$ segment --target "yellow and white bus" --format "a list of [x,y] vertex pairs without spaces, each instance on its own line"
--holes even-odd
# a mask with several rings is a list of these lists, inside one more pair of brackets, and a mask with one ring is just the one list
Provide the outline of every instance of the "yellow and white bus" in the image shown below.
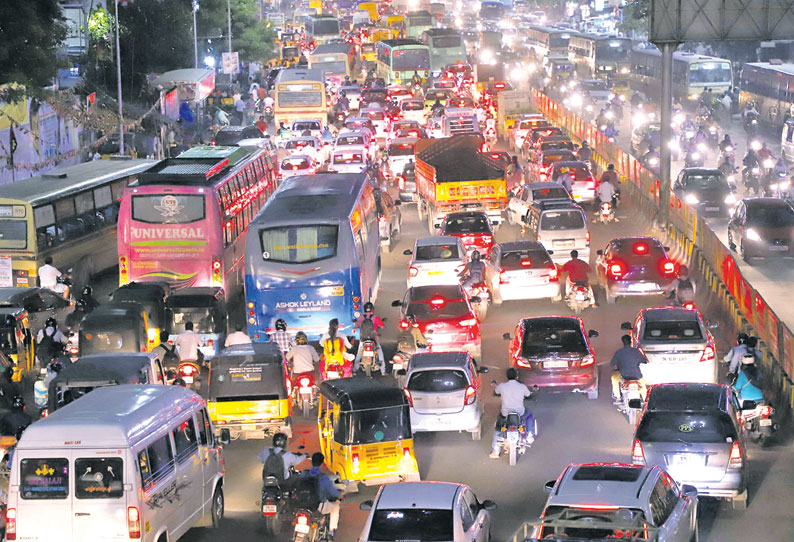
[[305,119],[316,119],[324,126],[327,120],[327,107],[325,87],[323,72],[315,69],[307,69],[289,68],[280,71],[276,79],[274,89],[275,106],[274,115],[276,124],[283,122],[288,125],[294,120]]
[[308,62],[309,68],[313,70],[317,70],[322,72],[326,82],[340,84],[346,77],[351,75],[355,58],[353,44],[345,43],[324,44],[319,46],[309,55]]
[[119,202],[125,187],[156,162],[152,160],[136,159],[93,161],[51,171],[29,179],[0,187],[0,287],[23,287],[36,286],[39,268],[48,256],[53,257],[53,264],[63,271],[71,267],[75,269],[74,278],[78,284],[87,284],[91,276],[117,265],[116,251],[106,249],[116,245]]

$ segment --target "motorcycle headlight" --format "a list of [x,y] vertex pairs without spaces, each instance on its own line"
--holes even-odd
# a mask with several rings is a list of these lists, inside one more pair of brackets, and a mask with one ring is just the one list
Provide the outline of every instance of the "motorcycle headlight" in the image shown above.
[[700,154],[701,153],[695,152],[691,154],[691,158],[694,160],[699,160],[700,158]]
[[697,145],[698,150],[702,151],[700,152],[705,152],[707,148],[707,146],[703,143],[701,143]]
[[714,126],[710,127],[709,128],[709,132],[712,134],[716,134],[717,132],[717,131],[716,127],[712,127]]
[[691,205],[695,205],[699,203],[699,199],[693,194],[687,194],[685,197],[685,201],[686,203]]
[[674,151],[677,151],[679,148],[678,142],[675,140],[671,140],[668,144],[668,148]]
[[685,132],[685,137],[688,139],[690,139],[694,137],[696,132],[689,130]]
[[754,229],[751,228],[746,230],[746,236],[748,240],[755,241],[761,241],[761,237],[760,236]]
[[652,166],[656,166],[659,162],[660,161],[656,158],[654,157],[649,159],[649,164]]
[[730,194],[724,199],[724,203],[729,204],[727,205],[732,205],[736,203],[736,198],[734,194]]
[[771,159],[767,159],[763,161],[763,167],[769,169],[773,167],[774,165],[774,161]]
[[757,140],[753,140],[750,145],[753,150],[757,151],[761,149],[762,148],[762,144],[759,140],[755,139]]
[[733,152],[733,150],[734,150],[732,146],[728,146],[725,148],[725,152]]
[[760,168],[756,167],[753,167],[751,171],[752,173],[757,175],[760,174]]
[[774,183],[770,184],[770,189],[773,190],[773,191],[778,189],[778,185],[777,183]]

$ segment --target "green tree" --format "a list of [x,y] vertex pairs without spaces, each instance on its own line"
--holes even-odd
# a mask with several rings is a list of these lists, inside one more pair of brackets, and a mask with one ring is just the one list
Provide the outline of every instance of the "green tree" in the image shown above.
[[[267,22],[259,19],[259,6],[257,0],[231,0],[232,36],[232,50],[239,52],[241,60],[248,61],[266,60],[272,57],[275,35],[268,27]],[[222,53],[228,50],[227,32],[228,24],[227,0],[200,0],[201,8],[198,13],[199,17],[199,35],[207,35],[204,29],[220,29],[224,37],[220,42],[215,43]]]
[[633,32],[639,33],[647,36],[649,29],[649,20],[651,5],[651,0],[630,0],[626,5],[621,8],[623,16],[623,20],[619,25],[619,29],[626,34],[630,34]]
[[44,95],[43,88],[52,84],[59,67],[63,67],[67,64],[57,58],[56,52],[66,38],[67,30],[60,6],[57,0],[0,1],[0,62],[0,84],[16,83],[27,88],[8,89],[0,95],[0,99],[7,101],[16,101],[26,94],[30,96]]

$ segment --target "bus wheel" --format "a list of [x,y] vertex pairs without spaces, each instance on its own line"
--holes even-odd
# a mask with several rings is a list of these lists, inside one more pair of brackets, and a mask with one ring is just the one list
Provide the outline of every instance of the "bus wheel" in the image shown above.
[[222,487],[218,486],[215,491],[212,502],[212,525],[214,529],[220,528],[224,515],[224,497]]

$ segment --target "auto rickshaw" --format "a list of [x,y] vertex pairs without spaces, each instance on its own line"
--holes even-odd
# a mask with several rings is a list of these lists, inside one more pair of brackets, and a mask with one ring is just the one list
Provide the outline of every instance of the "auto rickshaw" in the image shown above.
[[281,59],[282,65],[287,65],[297,64],[300,59],[300,49],[296,46],[285,46],[281,48]]
[[121,304],[109,305],[102,305],[84,317],[79,330],[78,341],[80,356],[99,353],[120,352],[148,352],[148,335],[146,311],[142,305],[134,303],[126,302]]
[[400,15],[389,15],[386,19],[386,26],[390,31],[392,39],[398,39],[403,37],[404,31],[404,16]]
[[228,429],[232,438],[260,438],[280,432],[292,436],[291,411],[292,404],[289,380],[281,352],[274,342],[237,345],[227,348],[211,360],[209,370],[209,395],[207,404],[210,417],[219,435],[222,429]]
[[147,349],[150,351],[160,344],[160,331],[164,328],[165,318],[165,300],[169,292],[168,284],[155,282],[133,282],[116,289],[110,296],[111,303],[117,304],[133,302],[142,305],[146,313],[147,321]]
[[19,382],[24,371],[33,369],[34,359],[34,342],[30,333],[28,313],[25,309],[20,307],[7,306],[0,308],[0,350],[3,354],[0,358],[0,369],[4,370],[8,366],[14,366],[12,381]]
[[362,62],[368,62],[375,63],[377,59],[376,48],[375,43],[362,43],[360,47],[360,57]]
[[318,422],[318,431],[321,448],[327,468],[346,482],[362,482],[369,485],[400,481],[419,481],[419,470],[415,459],[408,401],[400,389],[387,386],[365,376],[324,381],[319,386],[320,396]]
[[227,314],[224,301],[224,292],[222,288],[214,287],[195,287],[179,290],[171,293],[166,300],[165,319],[165,328],[169,334],[168,343],[173,344],[179,334],[185,331],[185,324],[189,321],[193,323],[193,331],[199,334],[204,344],[200,349],[205,359],[211,358],[218,354],[224,343],[227,330]]

